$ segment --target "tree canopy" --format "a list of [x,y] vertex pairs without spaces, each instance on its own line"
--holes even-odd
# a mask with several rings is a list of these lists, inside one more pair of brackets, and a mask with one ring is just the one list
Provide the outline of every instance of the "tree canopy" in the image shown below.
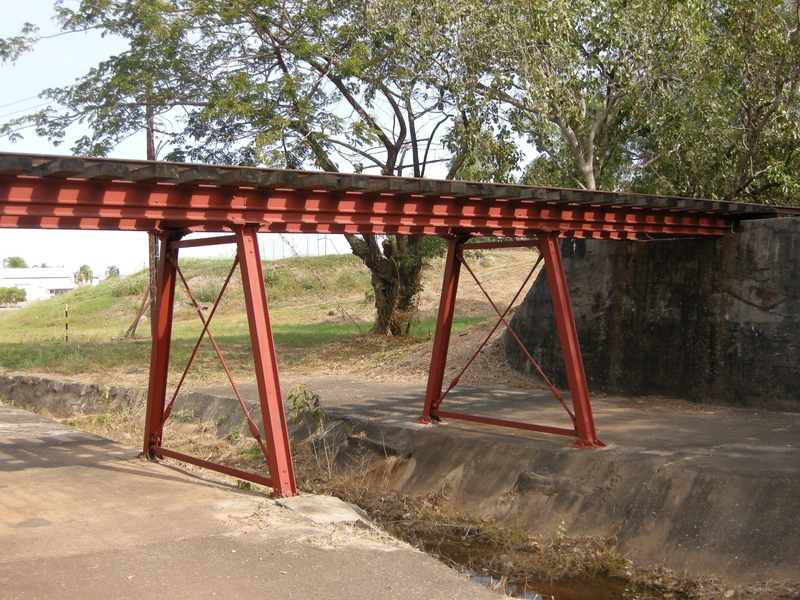
[[83,264],[77,271],[73,273],[73,278],[75,283],[80,286],[91,285],[93,278],[93,273],[91,267],[87,264]]
[[26,301],[27,297],[26,290],[15,287],[0,287],[0,303],[6,306],[18,304],[17,303]]
[[24,258],[17,256],[12,256],[3,259],[3,267],[8,269],[21,268],[28,268],[28,265]]

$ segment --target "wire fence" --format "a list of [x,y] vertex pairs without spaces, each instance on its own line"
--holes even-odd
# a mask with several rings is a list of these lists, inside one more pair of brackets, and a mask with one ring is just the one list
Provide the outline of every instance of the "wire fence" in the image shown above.
[[[351,248],[342,234],[258,234],[259,249],[262,260],[274,261],[297,256],[310,257],[351,253]],[[187,258],[233,259],[236,252],[235,245],[211,246],[181,249],[180,257]],[[140,269],[148,269],[148,263],[143,261]]]
[[260,251],[262,260],[268,260],[272,261],[295,256],[323,256],[333,254],[344,254],[352,252],[343,235],[325,234],[259,234],[258,238]]

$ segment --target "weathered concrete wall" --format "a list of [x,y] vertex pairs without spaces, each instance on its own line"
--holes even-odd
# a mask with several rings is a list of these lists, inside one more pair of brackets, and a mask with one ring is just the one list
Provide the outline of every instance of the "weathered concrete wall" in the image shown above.
[[[604,450],[585,451],[513,435],[471,432],[443,427],[428,428],[404,422],[388,425],[385,420],[354,427],[378,443],[412,455],[392,483],[395,490],[408,494],[431,493],[446,487],[452,507],[474,516],[498,519],[550,538],[565,529],[570,536],[616,537],[624,554],[639,565],[662,565],[689,575],[715,575],[739,582],[796,578],[800,544],[800,512],[796,469],[790,461],[768,461],[763,450],[752,451],[720,442],[716,449],[685,446],[653,450],[635,444],[610,446]],[[708,423],[726,432],[730,426],[742,433],[743,424],[735,419],[718,417]],[[643,423],[627,422],[630,427],[639,428]],[[672,417],[674,425],[683,417]],[[637,432],[637,442],[645,441]]]
[[46,411],[55,417],[63,418],[79,414],[93,414],[103,412],[112,406],[125,408],[144,407],[146,400],[146,390],[142,389],[92,383],[68,382],[35,375],[13,374],[0,375],[0,397],[10,404],[38,413]]
[[[739,234],[720,239],[686,239],[643,242],[590,241],[574,240],[562,243],[562,253],[590,391],[627,395],[663,395],[694,400],[793,410],[800,410],[800,218],[744,222]],[[558,387],[566,388],[566,378],[547,281],[542,272],[510,323],[542,368]],[[517,344],[506,334],[503,341],[510,364],[519,371],[532,372]]]

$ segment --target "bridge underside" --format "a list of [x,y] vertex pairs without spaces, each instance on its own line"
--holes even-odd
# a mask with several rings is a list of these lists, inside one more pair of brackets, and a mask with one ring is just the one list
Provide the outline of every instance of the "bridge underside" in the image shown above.
[[[452,418],[574,437],[576,447],[591,448],[604,445],[597,437],[558,243],[558,238],[633,239],[661,236],[719,236],[731,233],[739,219],[787,215],[797,216],[799,212],[774,207],[703,200],[538,187],[153,162],[9,154],[0,154],[0,228],[146,231],[160,236],[161,247],[143,453],[147,456],[169,456],[272,487],[277,497],[297,494],[257,237],[258,232],[295,233],[408,234],[442,236],[449,244],[425,402],[419,422]],[[559,428],[442,411],[441,403],[458,378],[443,392],[444,371],[461,267],[473,274],[463,256],[463,249],[535,245],[546,270],[568,375],[571,409],[530,358],[569,416],[572,426]],[[169,363],[175,289],[183,277],[177,260],[180,248],[223,243],[237,245],[231,276],[238,265],[242,278],[263,422],[264,437],[248,414],[249,429],[263,450],[271,476],[263,477],[174,452],[163,446],[163,428],[181,384],[167,402]],[[206,335],[226,366],[209,326],[219,300],[206,318],[196,305],[204,327],[198,344]],[[220,232],[220,237],[195,240],[183,239],[193,232]],[[489,298],[502,326],[509,308],[502,310]],[[475,237],[511,238],[501,242],[469,242]]]

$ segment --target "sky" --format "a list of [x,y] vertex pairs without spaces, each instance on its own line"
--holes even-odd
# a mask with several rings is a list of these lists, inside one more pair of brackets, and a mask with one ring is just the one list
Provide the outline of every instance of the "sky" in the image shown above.
[[[62,35],[39,41],[33,51],[22,56],[16,64],[0,64],[0,123],[42,108],[46,105],[37,96],[43,89],[69,85],[104,58],[125,50],[125,44],[116,38],[89,32]],[[87,263],[95,275],[103,276],[109,266],[116,266],[124,276],[146,267],[148,252],[147,234],[136,232],[96,232],[1,229],[0,234],[0,259],[19,255],[30,265],[66,266],[74,271]],[[52,22],[54,0],[0,0],[0,38],[18,35],[25,21],[38,25],[42,36],[57,34]],[[259,236],[262,257],[271,260],[292,256],[292,245],[300,254],[310,254],[350,251],[342,236],[279,236],[271,234]],[[79,130],[72,131],[62,146],[57,147],[29,130],[22,141],[12,142],[6,138],[0,138],[0,152],[51,154],[70,154],[71,141],[80,136]],[[128,139],[115,149],[111,157],[121,159],[145,159],[145,140],[142,134]],[[232,256],[233,246],[214,246],[207,248],[181,250],[181,256],[200,256],[219,257]]]

